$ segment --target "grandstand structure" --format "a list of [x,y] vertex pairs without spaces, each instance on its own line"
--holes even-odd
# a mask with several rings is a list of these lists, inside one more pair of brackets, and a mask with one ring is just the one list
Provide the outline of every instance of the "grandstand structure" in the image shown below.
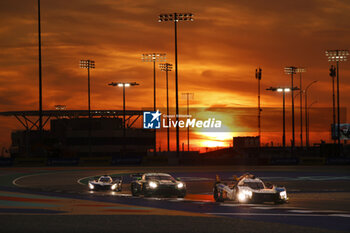
[[[44,132],[42,136],[44,140],[40,141],[39,123],[39,111],[18,111],[0,112],[0,116],[15,117],[25,129],[21,130],[14,130],[11,134],[11,138],[12,142],[10,152],[12,156],[35,156],[39,154],[40,150],[52,156],[71,156],[75,157],[90,156],[118,156],[130,154],[145,154],[154,147],[155,130],[142,129],[142,120],[143,110],[130,110],[126,111],[118,110],[91,110],[91,118],[88,118],[90,112],[86,110],[72,110],[60,109],[56,110],[42,111]],[[123,122],[124,113],[125,115],[125,130]]]

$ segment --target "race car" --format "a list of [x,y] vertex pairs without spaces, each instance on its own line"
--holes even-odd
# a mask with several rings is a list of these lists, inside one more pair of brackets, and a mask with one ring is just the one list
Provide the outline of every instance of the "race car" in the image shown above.
[[90,181],[89,180],[88,186],[90,191],[95,190],[105,190],[118,191],[122,191],[122,180],[120,177],[118,178],[113,179],[111,176],[107,175],[102,175],[104,176],[101,176],[97,179]]
[[226,200],[231,200],[236,201],[240,203],[256,203],[273,202],[277,204],[285,203],[288,201],[287,192],[284,187],[277,187],[274,185],[266,184],[260,179],[251,174],[245,174],[238,178],[234,177],[233,181],[229,184],[225,183],[221,181],[219,176],[216,177],[216,181],[214,185],[213,191],[213,195],[216,202],[222,202]]
[[131,183],[131,192],[133,196],[145,195],[145,197],[154,196],[176,196],[180,198],[185,197],[186,193],[186,184],[178,179],[173,178],[171,175],[164,173],[146,173],[144,174],[138,174],[133,176],[134,180]]

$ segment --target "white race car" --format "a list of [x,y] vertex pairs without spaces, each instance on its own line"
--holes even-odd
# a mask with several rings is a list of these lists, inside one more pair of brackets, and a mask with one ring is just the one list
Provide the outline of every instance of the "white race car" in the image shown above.
[[216,177],[216,181],[214,185],[213,191],[213,195],[216,202],[222,202],[226,200],[230,200],[237,201],[240,203],[254,203],[273,202],[277,204],[280,203],[286,203],[288,200],[286,189],[283,187],[277,187],[273,185],[265,185],[263,181],[251,174],[246,174],[238,178],[236,178],[229,184],[225,183],[220,180],[219,176]]
[[118,191],[122,191],[122,179],[120,178],[113,179],[112,177],[107,175],[104,175],[95,180],[89,181],[88,186],[90,191],[91,190],[105,190]]

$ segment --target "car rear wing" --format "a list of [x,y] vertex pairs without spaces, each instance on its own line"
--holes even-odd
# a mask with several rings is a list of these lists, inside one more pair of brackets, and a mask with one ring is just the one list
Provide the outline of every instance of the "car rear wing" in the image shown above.
[[239,179],[239,177],[238,179],[236,175],[235,175],[230,179],[223,179],[217,174],[215,178],[215,184],[222,183],[236,183]]
[[133,173],[135,174],[130,174],[130,177],[135,180],[140,179],[142,178],[143,174],[144,173]]
[[122,179],[123,181],[122,176],[114,176],[116,177],[112,177],[113,181],[122,181]]

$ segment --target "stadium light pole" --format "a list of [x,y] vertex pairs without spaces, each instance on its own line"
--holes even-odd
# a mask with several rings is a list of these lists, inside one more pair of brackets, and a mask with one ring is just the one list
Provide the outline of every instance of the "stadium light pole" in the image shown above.
[[[172,64],[168,63],[163,63],[159,64],[160,71],[165,71],[166,73],[166,93],[167,111],[167,115],[169,118],[169,103],[168,86],[168,72],[172,70]],[[167,128],[167,150],[169,153],[170,149],[170,130],[168,126]]]
[[308,117],[308,110],[307,106],[308,106],[307,100],[308,96],[308,90],[313,84],[317,82],[317,80],[316,80],[312,82],[305,88],[304,92],[305,94],[305,117],[306,139],[306,146],[308,150],[309,146],[309,140],[308,136],[309,132],[308,131],[309,127],[308,124],[309,126]]
[[154,99],[154,111],[156,111],[156,62],[165,62],[166,60],[166,54],[164,53],[151,53],[147,54],[142,54],[142,58],[141,58],[143,62],[152,62],[153,64],[153,79]]
[[284,149],[286,144],[285,127],[285,95],[286,91],[287,93],[291,91],[292,89],[296,90],[300,89],[296,87],[292,88],[286,87],[271,87],[265,90],[271,91],[278,92],[283,94],[283,132],[282,141],[283,147]]
[[[156,62],[165,62],[166,60],[166,54],[164,53],[151,53],[147,54],[142,54],[142,58],[141,58],[143,62],[152,62],[153,64],[153,87],[154,91],[153,95],[154,99],[153,108],[155,112],[156,110],[156,71]],[[156,153],[156,148],[157,150],[156,141],[156,132],[155,130],[154,145],[154,156]]]
[[307,147],[309,147],[309,124],[310,120],[309,118],[310,114],[309,111],[313,105],[317,103],[317,101],[313,101],[307,108],[307,114],[306,118],[307,116],[307,121],[308,123],[306,131],[307,133],[306,132]]
[[92,154],[91,147],[91,114],[90,89],[90,69],[94,69],[95,67],[95,62],[91,60],[81,60],[80,63],[80,68],[82,68],[87,69],[88,73],[88,112],[89,124],[88,137],[89,143],[88,141],[89,147],[89,154],[90,158]]
[[40,0],[38,0],[38,43],[38,55],[39,65],[38,63],[39,75],[39,127],[40,143],[43,143],[43,124],[42,117],[43,119],[42,106],[42,62],[41,43],[41,23]]
[[91,104],[90,99],[90,69],[94,69],[95,67],[95,62],[91,60],[81,60],[80,63],[80,68],[84,68],[87,69],[88,73],[88,115],[90,119],[91,117],[91,109],[90,102]]
[[[182,98],[186,100],[187,102],[187,118],[189,118],[189,113],[190,115],[189,108],[189,100],[194,98],[194,93],[182,93]],[[189,127],[187,127],[187,151],[190,151],[190,140],[189,131]]]
[[349,54],[349,50],[345,50],[338,49],[334,50],[327,50],[325,53],[328,58],[328,61],[331,62],[336,62],[336,67],[337,87],[337,126],[338,152],[340,156],[340,150],[341,146],[340,137],[340,100],[339,93],[340,95],[339,84],[339,62],[343,61],[347,61],[347,57]]
[[124,138],[126,136],[125,127],[126,129],[125,124],[126,113],[125,106],[125,87],[127,87],[139,85],[138,83],[134,82],[112,82],[107,85],[114,86],[122,87],[123,89],[123,136]]
[[259,142],[259,146],[260,148],[261,134],[261,111],[262,111],[260,103],[260,83],[262,76],[262,69],[259,67],[260,68],[256,69],[255,76],[258,81],[258,130]]
[[[169,14],[160,14],[159,17],[158,22],[165,22],[170,21],[174,22],[174,26],[175,34],[174,32],[175,40],[175,89],[176,97],[175,95],[176,103],[176,120],[178,123],[179,119],[179,110],[178,89],[178,64],[177,33],[177,23],[180,21],[193,21],[193,14],[191,13],[171,13]],[[180,148],[179,135],[179,126],[177,123],[176,130],[176,147],[177,157],[179,157]]]
[[[292,155],[294,154],[295,138],[295,127],[294,110],[294,88],[291,89],[292,103],[292,142],[291,149]],[[287,75],[291,75],[291,87],[294,87],[294,74],[296,74],[296,71],[297,67],[291,66],[289,67],[285,67],[284,70]]]
[[336,76],[336,69],[332,64],[330,70],[330,75],[332,78],[332,113],[333,123],[332,132],[332,136],[334,136],[333,144],[335,145],[336,144],[335,133],[336,114],[335,111],[335,95],[334,80]]
[[300,83],[299,82],[300,93],[299,91],[300,99],[300,131],[300,144],[302,150],[303,148],[303,122],[302,105],[302,97],[303,93],[302,86],[302,73],[306,72],[306,69],[303,67],[299,67],[296,69],[296,73],[299,73]]

